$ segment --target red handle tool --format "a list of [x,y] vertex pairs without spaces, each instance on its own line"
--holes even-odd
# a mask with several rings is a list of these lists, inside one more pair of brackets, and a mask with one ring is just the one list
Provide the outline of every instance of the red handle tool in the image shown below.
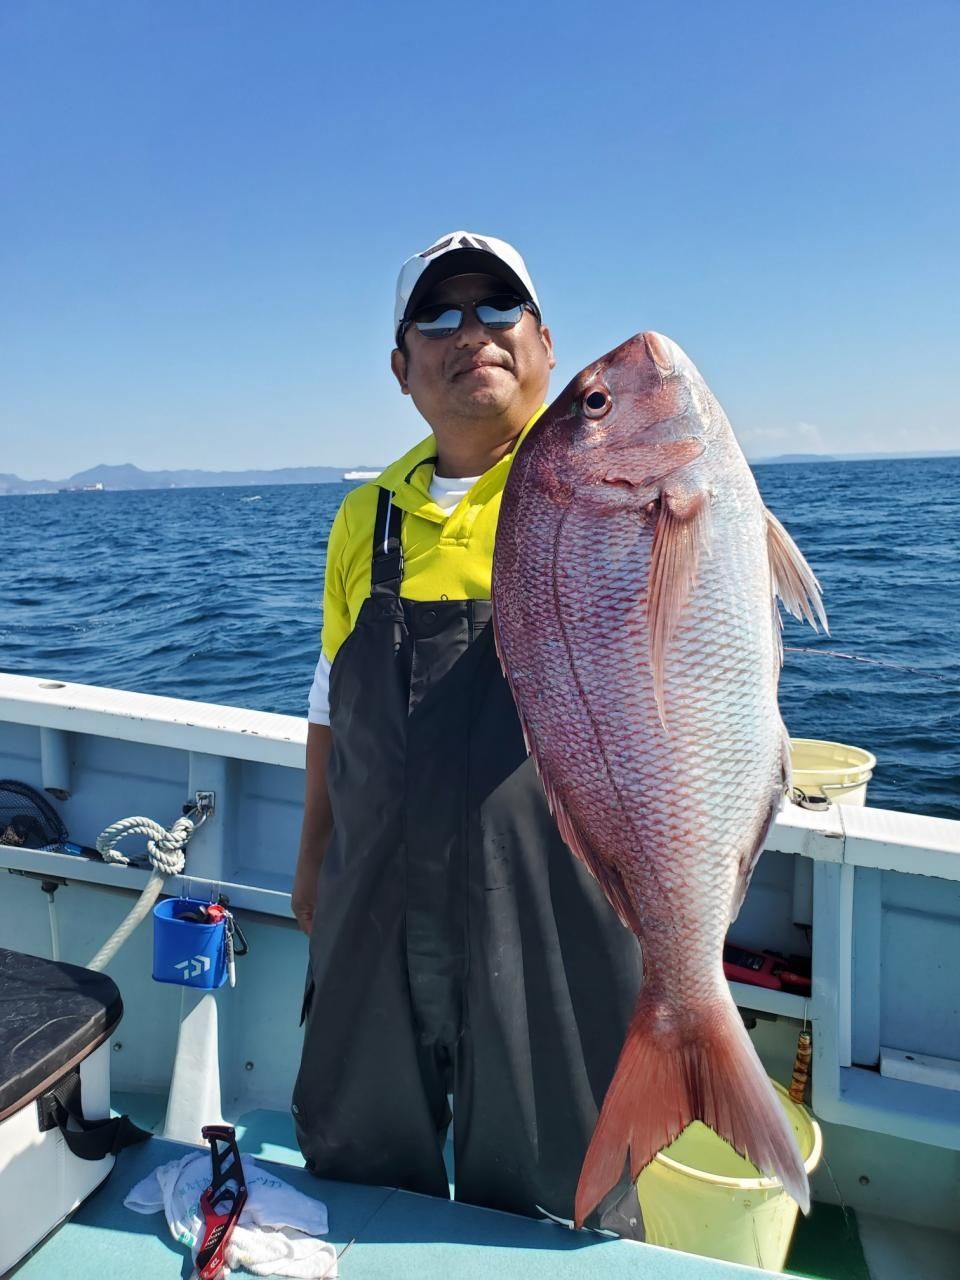
[[240,1155],[236,1142],[234,1127],[225,1125],[203,1126],[202,1136],[210,1142],[213,1173],[211,1184],[201,1195],[200,1206],[204,1222],[204,1231],[194,1265],[200,1280],[219,1280],[224,1270],[224,1258],[226,1247],[247,1198],[247,1192]]

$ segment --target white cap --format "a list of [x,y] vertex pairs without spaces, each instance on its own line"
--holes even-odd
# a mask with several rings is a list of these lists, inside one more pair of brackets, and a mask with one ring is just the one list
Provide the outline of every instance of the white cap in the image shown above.
[[452,276],[474,272],[488,274],[501,278],[540,311],[540,305],[532,282],[522,257],[511,245],[499,239],[459,230],[441,237],[428,248],[410,257],[403,265],[398,279],[394,315],[394,335],[398,334],[400,326],[411,307],[416,305],[428,287]]

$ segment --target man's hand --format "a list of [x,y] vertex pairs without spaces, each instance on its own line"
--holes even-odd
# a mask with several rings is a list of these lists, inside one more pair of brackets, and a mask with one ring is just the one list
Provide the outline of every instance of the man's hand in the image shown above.
[[301,930],[309,936],[312,928],[316,902],[319,867],[315,867],[310,859],[299,858],[296,868],[291,895],[291,908]]
[[332,817],[327,786],[327,770],[331,747],[331,734],[329,726],[311,723],[308,727],[306,761],[304,813],[299,852],[291,894],[291,908],[300,928],[309,936],[316,910],[317,888],[320,870],[332,830]]

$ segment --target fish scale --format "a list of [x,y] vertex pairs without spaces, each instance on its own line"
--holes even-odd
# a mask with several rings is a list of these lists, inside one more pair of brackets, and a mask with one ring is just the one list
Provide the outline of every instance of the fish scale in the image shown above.
[[599,882],[642,948],[645,983],[581,1173],[574,1214],[578,1226],[620,1176],[626,1158],[634,1176],[693,1119],[702,1119],[786,1188],[807,1209],[810,1195],[796,1143],[732,1001],[722,970],[722,945],[788,781],[787,739],[777,705],[780,646],[774,592],[799,616],[823,618],[817,582],[784,530],[766,510],[728,422],[691,361],[668,338],[646,333],[630,340],[577,376],[531,430],[515,457],[501,506],[493,573],[494,622],[498,651],[562,836]]

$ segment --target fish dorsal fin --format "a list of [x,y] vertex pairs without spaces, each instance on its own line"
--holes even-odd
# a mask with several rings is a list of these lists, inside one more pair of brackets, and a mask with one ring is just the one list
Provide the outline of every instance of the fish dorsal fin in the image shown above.
[[820,585],[802,554],[784,527],[770,511],[766,509],[768,553],[774,594],[779,597],[788,611],[800,621],[808,621],[817,631],[819,622],[825,632],[829,633],[826,615],[822,603]]
[[606,898],[624,925],[634,933],[639,933],[640,925],[628,889],[618,869],[612,862],[606,861],[594,851],[590,841],[571,813],[562,790],[554,781],[544,760],[538,752],[536,741],[526,721],[509,664],[506,660],[499,629],[499,614],[494,607],[494,641],[498,658],[515,703],[526,749],[532,759],[543,786],[549,810],[555,821],[561,837],[574,856],[578,858],[601,887]]
[[535,750],[531,752],[543,785],[550,811],[556,823],[560,835],[566,845],[598,882],[607,900],[625,926],[636,934],[641,927],[627,887],[619,870],[614,862],[605,860],[594,851],[590,841],[571,813],[562,793],[554,784],[549,774],[541,764]]
[[662,494],[651,555],[648,602],[648,617],[650,644],[650,658],[655,697],[661,724],[667,729],[664,701],[664,685],[666,654],[683,610],[696,580],[701,553],[709,544],[709,494],[702,490],[684,494]]

